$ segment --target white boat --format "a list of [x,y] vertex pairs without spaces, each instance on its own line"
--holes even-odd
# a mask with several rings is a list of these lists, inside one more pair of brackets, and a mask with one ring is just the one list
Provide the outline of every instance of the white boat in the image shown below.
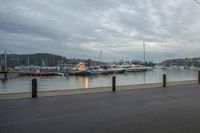
[[99,74],[112,74],[114,71],[110,69],[104,69],[100,68],[98,71]]
[[119,68],[126,71],[127,69],[131,69],[131,65],[126,63],[123,63],[123,64],[119,66]]
[[148,69],[148,68],[138,65],[131,65],[131,67],[130,68],[126,68],[126,71],[129,72],[136,72],[147,71]]
[[99,73],[98,69],[92,69],[94,70],[90,70],[88,71],[92,74],[90,75],[95,75]]
[[118,65],[109,65],[110,69],[115,73],[124,73],[125,71],[126,70],[122,68]]
[[126,70],[119,68],[114,68],[112,69],[114,73],[124,73]]
[[146,68],[142,68],[141,66],[141,68],[137,67],[135,68],[130,68],[125,70],[128,72],[138,72],[147,71],[147,69]]
[[165,70],[168,68],[165,66],[161,66],[160,69]]

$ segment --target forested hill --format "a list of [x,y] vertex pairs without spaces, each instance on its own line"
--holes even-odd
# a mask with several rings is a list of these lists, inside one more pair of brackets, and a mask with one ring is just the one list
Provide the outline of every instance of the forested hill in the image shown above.
[[[8,54],[7,57],[7,65],[8,67],[23,66],[27,66],[28,64],[28,59],[29,61],[29,65],[40,66],[55,66],[63,64],[69,65],[67,64],[74,64],[74,65],[79,63],[80,62],[85,62],[90,65],[93,65],[100,64],[100,62],[89,59],[75,59],[77,58],[69,59],[68,58],[58,55],[57,55],[46,53],[38,53],[34,54]],[[4,63],[4,54],[1,54],[0,57],[0,63],[2,67]]]
[[183,59],[172,59],[166,60],[161,63],[161,65],[170,66],[172,65],[177,66],[190,66],[188,67],[192,66],[196,67],[200,67],[200,58],[187,58]]

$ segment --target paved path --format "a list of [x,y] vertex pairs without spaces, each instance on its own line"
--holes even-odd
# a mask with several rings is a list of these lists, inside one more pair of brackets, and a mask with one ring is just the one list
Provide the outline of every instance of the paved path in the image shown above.
[[0,101],[0,133],[75,133],[200,133],[200,85],[188,85],[164,88],[157,88],[133,90],[119,91],[115,93],[111,92],[94,93],[88,94],[70,95],[64,96],[42,97],[34,99],[29,98],[12,100],[4,100]]

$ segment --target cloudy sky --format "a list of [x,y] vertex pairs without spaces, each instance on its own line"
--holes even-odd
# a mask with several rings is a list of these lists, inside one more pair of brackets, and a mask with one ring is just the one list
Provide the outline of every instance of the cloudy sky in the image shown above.
[[14,53],[31,53],[44,52],[53,53],[69,57],[86,58],[99,59],[101,48],[103,52],[103,59],[106,61],[110,61],[124,59],[143,59],[143,41],[145,41],[147,59],[150,60],[160,61],[168,58],[191,57],[200,57],[200,4],[198,4],[193,0],[0,0],[0,52],[3,53],[2,49],[6,48]]

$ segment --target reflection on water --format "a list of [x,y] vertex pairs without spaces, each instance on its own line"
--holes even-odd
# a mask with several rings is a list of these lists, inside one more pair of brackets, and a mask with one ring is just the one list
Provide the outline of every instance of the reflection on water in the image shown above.
[[144,71],[143,73],[144,81],[144,85],[146,82],[146,76]]
[[88,77],[86,77],[85,80],[85,88],[87,89],[89,86]]
[[7,79],[4,79],[0,80],[0,81],[2,85],[6,85],[6,82],[9,80]]
[[[0,80],[0,93],[4,93],[23,92],[30,92],[31,90],[31,81],[33,78],[37,78],[38,80],[38,87],[39,91],[56,90],[65,90],[69,89],[86,88],[100,87],[111,86],[111,79],[112,75],[92,75],[94,76],[84,77],[67,76],[69,77],[60,76],[44,77],[19,77],[6,80]],[[197,79],[197,71],[191,70],[166,70],[154,69],[153,71],[143,72],[132,72],[121,74],[115,74],[116,78],[116,81],[117,85],[132,85],[150,83],[157,83],[162,82],[162,76],[165,72],[167,75],[167,81],[169,82],[174,81],[195,80]]]
[[76,80],[79,81],[80,85],[81,86],[82,86],[87,89],[89,88],[89,82],[88,77],[76,77]]

